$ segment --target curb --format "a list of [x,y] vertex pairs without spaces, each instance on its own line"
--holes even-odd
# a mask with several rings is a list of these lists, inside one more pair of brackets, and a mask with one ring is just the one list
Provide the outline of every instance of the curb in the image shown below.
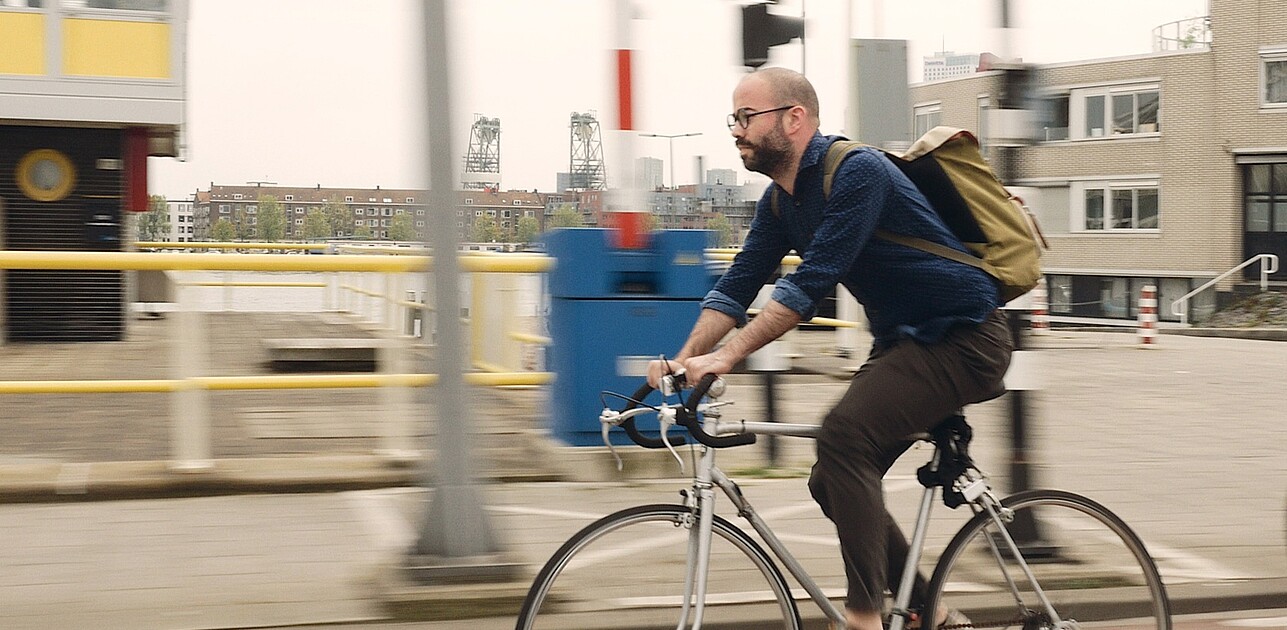
[[1214,337],[1271,341],[1287,341],[1287,328],[1173,328],[1164,330],[1165,333],[1196,337]]
[[35,462],[0,464],[0,503],[27,503],[135,499],[148,499],[259,493],[289,493],[326,492],[421,484],[425,478],[417,462],[399,461],[373,455],[328,455],[266,458],[235,458],[211,460],[208,467],[193,469],[177,468],[167,461],[136,461],[93,463]]

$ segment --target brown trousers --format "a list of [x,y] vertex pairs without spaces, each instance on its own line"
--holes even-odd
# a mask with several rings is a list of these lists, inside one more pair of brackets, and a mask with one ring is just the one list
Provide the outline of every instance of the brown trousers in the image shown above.
[[[927,431],[965,405],[992,399],[1004,393],[1002,378],[1008,366],[1013,345],[1004,312],[995,311],[982,324],[953,327],[940,342],[929,345],[906,339],[892,346],[874,350],[856,374],[844,396],[824,419],[817,443],[817,460],[808,483],[812,494],[828,518],[836,524],[848,581],[847,608],[865,612],[883,610],[886,589],[897,585],[908,550],[906,539],[885,509],[881,479],[894,462],[914,443],[908,436]],[[923,603],[925,579],[917,575],[913,606]]]

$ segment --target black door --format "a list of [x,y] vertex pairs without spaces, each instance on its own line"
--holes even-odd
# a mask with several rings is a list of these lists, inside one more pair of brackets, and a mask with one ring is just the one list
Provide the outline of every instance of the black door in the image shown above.
[[[1270,277],[1274,280],[1287,280],[1287,157],[1281,163],[1243,164],[1244,200],[1244,260],[1259,254],[1276,254],[1279,258],[1279,271]],[[1254,264],[1244,268],[1244,279],[1256,281],[1260,280],[1260,264]]]

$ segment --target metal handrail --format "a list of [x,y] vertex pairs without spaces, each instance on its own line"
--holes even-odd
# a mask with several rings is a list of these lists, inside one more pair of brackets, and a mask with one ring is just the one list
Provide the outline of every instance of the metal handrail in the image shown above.
[[1268,276],[1278,272],[1278,257],[1274,254],[1259,254],[1250,258],[1174,301],[1171,306],[1172,314],[1180,317],[1180,325],[1188,325],[1188,301],[1194,296],[1234,273],[1241,270],[1253,263],[1259,261],[1261,265],[1261,291],[1266,291],[1268,287]]

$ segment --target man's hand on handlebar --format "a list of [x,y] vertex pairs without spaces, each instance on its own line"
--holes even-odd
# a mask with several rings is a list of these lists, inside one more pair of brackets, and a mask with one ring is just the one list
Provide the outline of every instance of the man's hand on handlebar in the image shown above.
[[718,351],[706,354],[688,358],[682,361],[668,360],[664,363],[660,360],[654,360],[649,363],[647,379],[648,384],[654,388],[658,388],[662,377],[668,374],[684,372],[686,380],[690,385],[698,382],[705,376],[709,374],[721,376],[731,371],[733,364],[722,358]]
[[661,380],[664,376],[685,371],[685,367],[682,362],[671,360],[666,360],[663,364],[663,360],[653,360],[649,362],[647,374],[647,384],[654,389],[660,389]]

